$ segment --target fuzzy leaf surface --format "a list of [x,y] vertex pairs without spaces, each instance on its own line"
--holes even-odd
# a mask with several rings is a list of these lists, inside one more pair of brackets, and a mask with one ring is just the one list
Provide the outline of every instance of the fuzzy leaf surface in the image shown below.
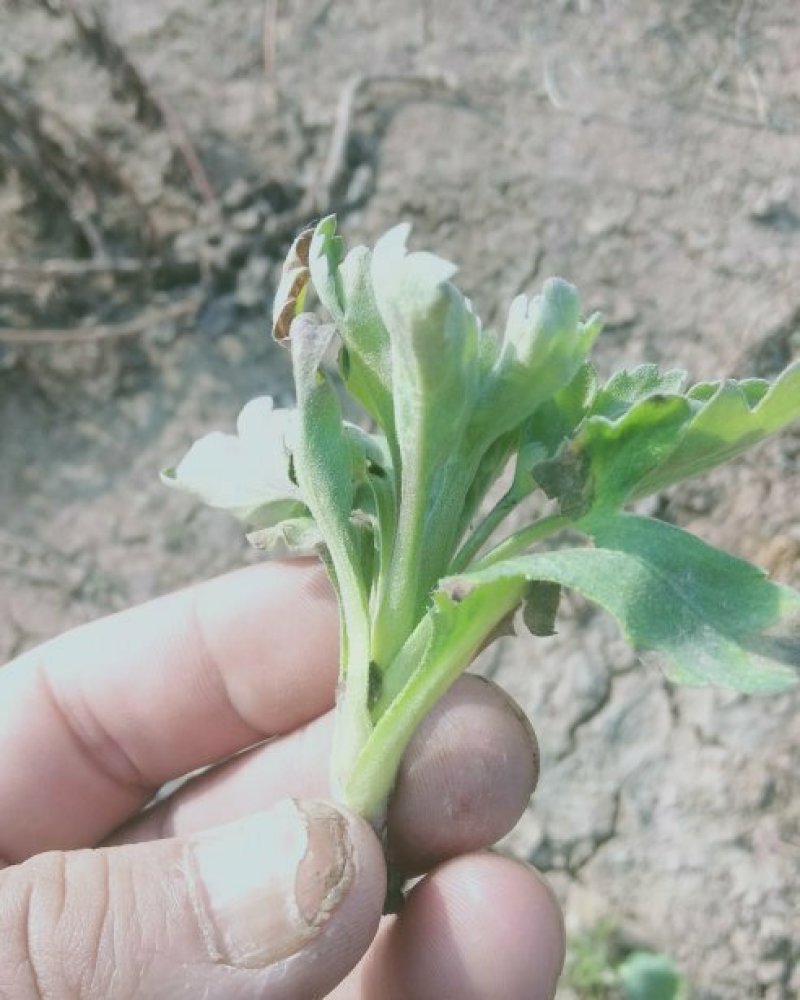
[[338,730],[338,762],[345,774],[369,734],[371,727],[367,706],[369,683],[369,625],[366,585],[371,572],[372,548],[364,545],[363,533],[352,524],[350,518],[355,493],[353,478],[355,436],[346,430],[337,393],[322,370],[322,362],[335,331],[307,313],[293,320],[289,336],[299,415],[294,455],[295,470],[303,495],[309,497],[309,507],[325,545],[325,560],[338,596],[341,624],[341,682],[351,693],[342,706],[342,723]]
[[[627,503],[722,464],[800,417],[800,362],[786,369],[773,384],[759,379],[698,384],[683,394],[680,390],[686,376],[680,370],[661,372],[652,364],[617,373],[594,397],[586,414],[553,456],[544,458],[534,468],[534,476],[550,496],[559,500],[563,513],[585,518],[588,524]],[[543,434],[546,445],[551,449],[569,424],[569,413],[556,398],[534,417],[534,432]]]
[[552,278],[545,282],[542,293],[530,299],[523,295],[517,297],[510,306],[501,348],[485,382],[474,420],[476,431],[491,439],[523,422],[544,403],[573,381],[602,326],[602,318],[596,313],[586,321],[581,321],[578,291],[564,279]]
[[687,378],[686,372],[679,369],[661,371],[656,364],[644,364],[631,369],[623,369],[614,374],[603,387],[596,392],[589,411],[593,415],[600,415],[612,420],[621,416],[637,402],[649,396],[660,394],[682,394]]
[[389,336],[377,307],[371,281],[371,252],[365,247],[357,247],[350,251],[339,269],[344,305],[340,328],[344,349],[340,362],[340,369],[347,388],[377,422],[392,443],[395,438],[392,390],[391,351]]
[[443,581],[443,588],[465,595],[473,588],[493,587],[499,579],[544,580],[573,588],[609,611],[617,620],[627,638],[639,652],[653,654],[672,681],[690,684],[719,684],[747,692],[766,693],[782,690],[797,682],[800,672],[800,593],[769,581],[760,569],[712,547],[680,529],[652,519],[623,514],[596,521],[591,530],[597,547],[559,550],[504,560],[486,569]]
[[694,414],[669,457],[643,479],[635,491],[635,496],[643,496],[657,491],[671,484],[702,473],[731,459],[800,418],[800,362],[796,362],[783,371],[773,384],[757,379],[700,384],[689,391],[688,398],[693,402]]
[[409,227],[401,224],[379,239],[372,254],[370,272],[377,308],[390,338],[393,405],[401,486],[399,493],[396,543],[386,592],[388,603],[377,633],[387,638],[379,643],[379,659],[387,662],[397,650],[400,634],[412,628],[433,586],[452,553],[471,473],[480,455],[471,455],[465,434],[477,398],[481,369],[481,328],[469,302],[450,281],[456,271],[454,265],[432,254],[406,251]]
[[612,420],[600,415],[591,416],[584,422],[570,446],[580,458],[585,459],[588,476],[587,489],[587,503],[594,516],[618,509],[628,501],[648,474],[661,466],[674,450],[676,441],[691,418],[691,406],[683,396],[658,394],[643,397],[617,419]]
[[321,220],[314,229],[308,249],[308,268],[315,290],[320,301],[333,319],[338,322],[341,318],[343,309],[343,297],[338,269],[343,256],[343,240],[336,232],[336,218],[332,214]]

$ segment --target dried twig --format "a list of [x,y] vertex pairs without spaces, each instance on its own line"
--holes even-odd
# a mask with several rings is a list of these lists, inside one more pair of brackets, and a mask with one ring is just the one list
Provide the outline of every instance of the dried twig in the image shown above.
[[[764,90],[761,75],[752,60],[749,50],[750,26],[754,11],[753,0],[741,0],[735,19],[731,38],[725,40],[725,50],[710,76],[704,89],[702,107],[710,117],[737,125],[754,128],[768,128],[776,132],[786,132],[786,128],[776,121],[768,98]],[[715,97],[723,83],[736,72],[742,72],[753,96],[753,110],[743,106],[745,102]]]
[[312,213],[319,211],[333,202],[336,190],[345,174],[347,166],[347,151],[352,132],[357,100],[365,90],[381,85],[422,86],[426,92],[443,92],[454,96],[459,93],[459,84],[451,75],[437,71],[409,74],[359,74],[348,80],[340,93],[327,152],[316,181],[311,185],[304,207]]
[[218,215],[220,211],[219,201],[209,176],[182,120],[164,98],[153,91],[153,98],[160,106],[162,112],[164,123],[173,145],[182,158],[194,185],[206,204]]
[[155,258],[144,258],[125,257],[102,259],[51,259],[42,261],[10,260],[0,260],[0,282],[9,279],[22,282],[48,280],[63,281],[89,279],[96,276],[142,276],[146,278],[166,274],[170,283],[177,284],[195,282],[200,276],[205,277],[204,261],[192,258],[178,259],[169,257]]
[[162,110],[153,97],[152,90],[138,68],[129,58],[126,51],[111,35],[108,28],[99,11],[92,7],[82,8],[73,0],[61,0],[67,10],[84,45],[99,64],[109,71],[112,79],[114,97],[133,96],[135,103],[135,117],[142,123],[150,126],[163,124]]
[[182,159],[196,189],[206,203],[215,211],[219,210],[218,200],[208,174],[183,122],[169,103],[145,77],[123,47],[113,37],[106,23],[97,9],[81,10],[73,0],[64,0],[81,39],[95,58],[110,74],[116,90],[116,96],[132,94],[136,104],[136,118],[145,125],[165,127],[174,147]]
[[93,221],[92,212],[97,210],[102,199],[101,188],[108,185],[126,195],[141,220],[143,240],[151,247],[155,241],[155,231],[150,215],[132,187],[113,162],[100,148],[87,139],[56,111],[39,103],[32,95],[7,81],[0,81],[0,125],[6,125],[0,131],[0,155],[20,171],[43,197],[60,201],[95,255],[100,258],[108,256],[100,231]]
[[352,127],[356,101],[361,91],[367,84],[370,78],[365,75],[357,75],[350,79],[342,89],[338,101],[327,153],[318,178],[312,189],[312,195],[315,209],[330,201],[333,190],[345,171],[347,147]]
[[8,276],[21,279],[54,278],[80,278],[92,275],[117,274],[137,274],[153,270],[157,263],[144,259],[135,258],[101,259],[92,258],[87,260],[74,259],[52,259],[36,263],[16,260],[0,260],[0,276]]
[[181,318],[195,313],[202,301],[202,296],[192,296],[178,302],[174,302],[158,310],[148,310],[125,322],[78,328],[51,328],[23,330],[11,328],[0,328],[0,343],[22,346],[63,345],[68,344],[91,343],[137,336],[160,323]]
[[81,171],[61,140],[45,128],[46,111],[26,93],[6,82],[0,80],[0,153],[5,160],[18,170],[44,197],[61,203],[96,257],[107,255],[103,238],[92,218],[92,211],[98,207],[99,195],[91,180]]

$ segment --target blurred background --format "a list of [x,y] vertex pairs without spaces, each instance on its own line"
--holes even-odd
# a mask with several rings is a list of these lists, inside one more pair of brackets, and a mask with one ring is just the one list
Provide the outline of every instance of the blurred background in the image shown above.
[[[511,298],[557,273],[579,285],[586,311],[602,309],[609,318],[596,355],[601,372],[644,361],[687,368],[693,377],[772,375],[800,353],[800,22],[796,0],[410,0],[405,5],[382,0],[3,0],[0,13],[0,654],[5,659],[62,629],[253,559],[236,526],[161,488],[156,473],[208,429],[231,429],[242,403],[260,392],[291,399],[288,359],[267,337],[267,316],[280,265],[293,234],[314,217],[336,210],[347,242],[370,241],[400,219],[414,223],[414,243],[457,261],[462,285],[489,326],[500,322]],[[620,996],[619,962],[637,947],[673,956],[696,998],[785,1000],[800,995],[800,796],[800,695],[761,700],[719,692],[671,689],[654,668],[637,663],[605,616],[574,600],[563,611],[557,637],[498,642],[481,666],[514,694],[537,725],[543,752],[542,780],[534,803],[504,847],[547,872],[566,908],[572,952],[561,998]],[[762,565],[781,581],[800,584],[800,432],[796,429],[727,468],[657,498],[650,511]]]

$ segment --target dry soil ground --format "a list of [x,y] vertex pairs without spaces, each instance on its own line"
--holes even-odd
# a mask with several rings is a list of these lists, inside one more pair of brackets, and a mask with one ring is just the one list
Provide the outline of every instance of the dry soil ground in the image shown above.
[[[204,430],[231,425],[241,403],[261,391],[288,398],[288,363],[265,336],[265,313],[288,236],[312,212],[336,207],[348,240],[370,240],[400,218],[413,222],[416,242],[459,261],[463,284],[490,321],[516,293],[557,272],[579,284],[587,308],[603,308],[610,320],[598,353],[602,370],[644,360],[685,367],[694,375],[773,373],[799,351],[800,321],[800,22],[795,0],[507,0],[389,2],[385,0],[110,0],[100,5],[105,32],[80,3],[8,0],[0,6],[0,448],[0,653],[6,656],[71,625],[251,559],[234,526],[162,490],[155,472]],[[574,929],[611,914],[651,946],[674,954],[705,1000],[787,999],[800,994],[800,797],[800,694],[765,701],[718,692],[674,689],[628,653],[608,619],[573,601],[554,639],[499,644],[483,665],[513,692],[538,725],[544,774],[534,803],[507,845],[551,874]],[[727,469],[660,498],[654,512],[767,567],[780,580],[800,582],[800,437],[795,430]],[[41,261],[103,260],[107,253],[133,261],[126,273],[72,273],[62,263],[43,271]],[[40,329],[42,344],[16,344],[7,329]],[[75,330],[89,330],[89,342],[73,343]]]

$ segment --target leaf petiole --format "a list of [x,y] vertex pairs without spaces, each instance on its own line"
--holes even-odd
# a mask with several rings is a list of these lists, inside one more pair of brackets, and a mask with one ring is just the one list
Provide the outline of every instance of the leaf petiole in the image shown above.
[[512,486],[479,523],[463,544],[451,563],[449,573],[459,573],[468,566],[483,547],[495,531],[524,498],[525,494],[518,493]]
[[474,563],[471,568],[476,571],[485,569],[502,560],[523,554],[530,546],[551,536],[575,523],[573,518],[560,514],[554,514],[543,518],[513,533],[488,552],[483,558]]

